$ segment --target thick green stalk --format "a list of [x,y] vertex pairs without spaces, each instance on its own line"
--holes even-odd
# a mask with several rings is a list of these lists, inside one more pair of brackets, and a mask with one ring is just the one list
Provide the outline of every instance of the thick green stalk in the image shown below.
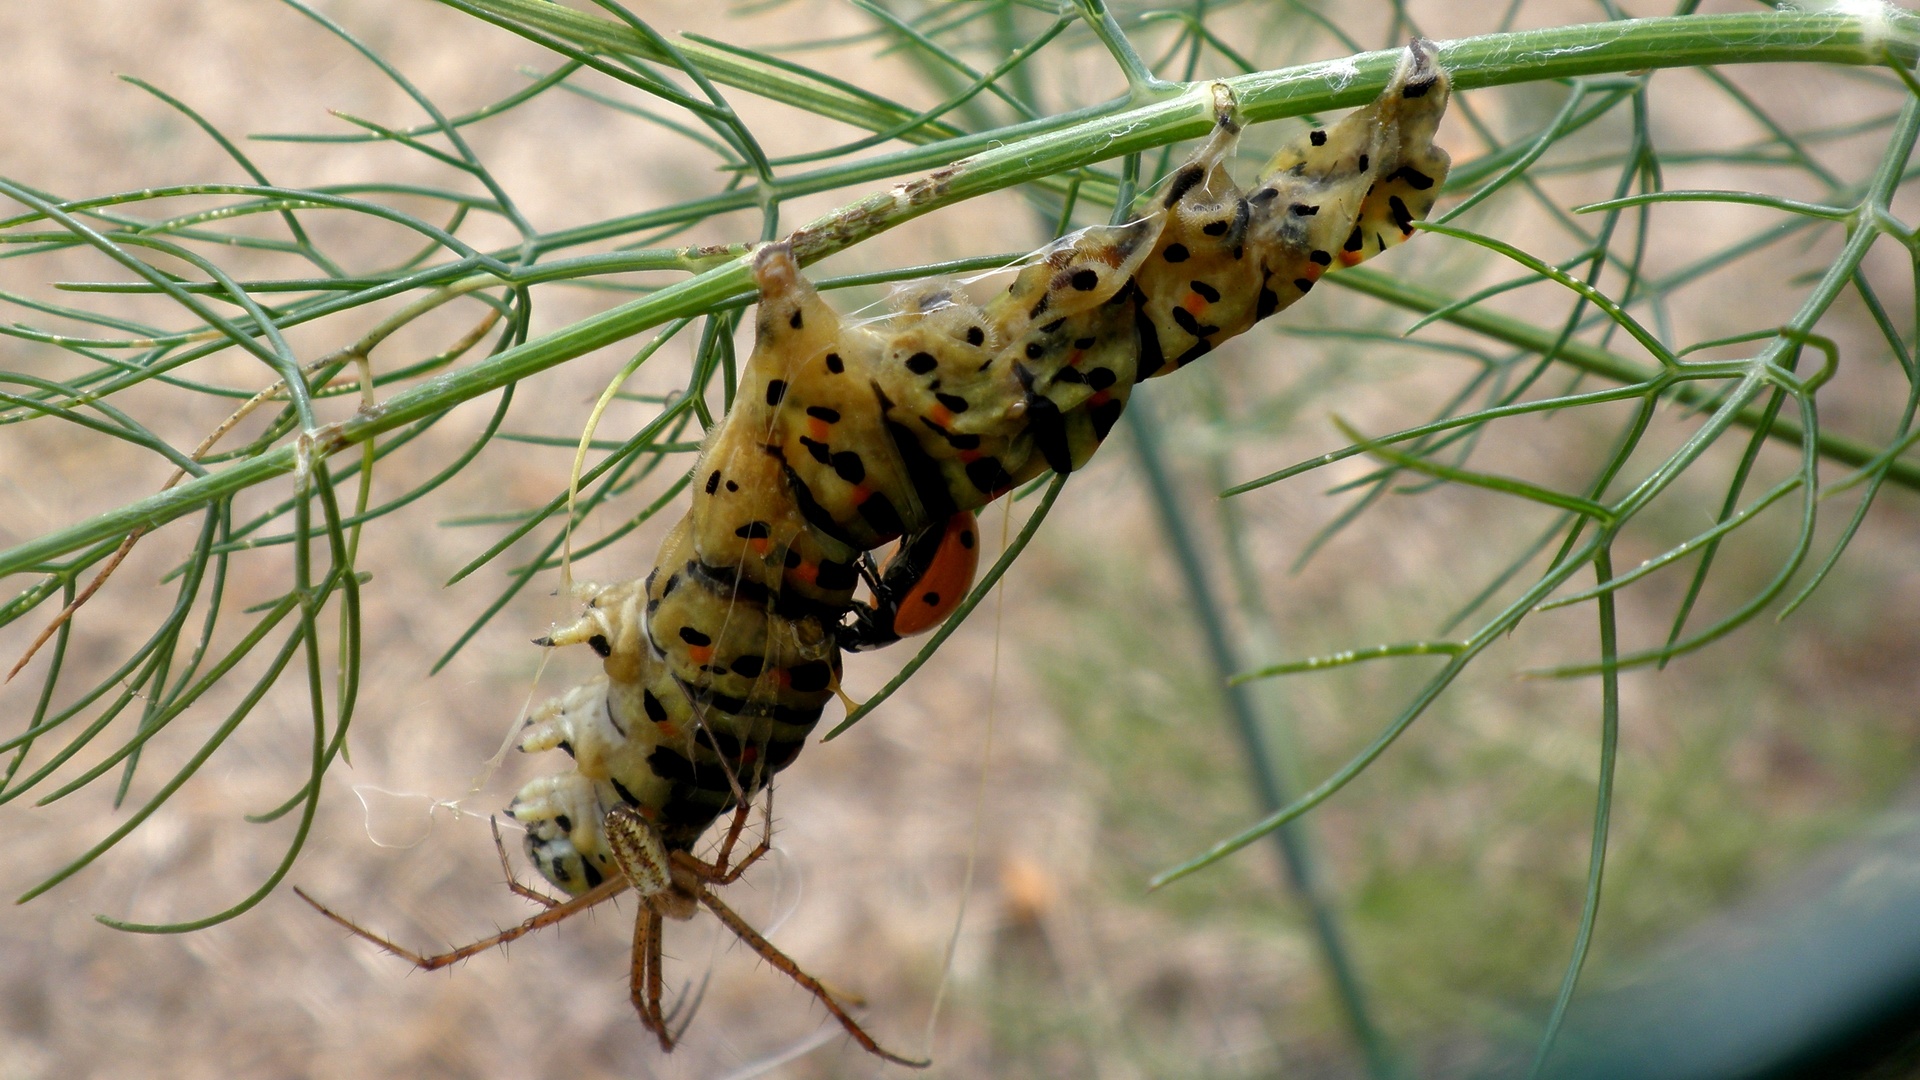
[[[1776,12],[1614,22],[1471,38],[1442,45],[1441,55],[1460,89],[1658,68],[1710,64],[1807,62],[1870,65],[1893,59],[1910,65],[1916,57],[1916,20],[1890,11],[1880,22],[1847,15]],[[863,199],[805,226],[793,238],[804,261],[816,260],[920,215],[990,192],[1203,134],[1212,126],[1210,84],[1192,83],[1167,100],[1089,118],[1070,117],[952,140],[881,159],[894,172],[945,165],[921,179]],[[377,408],[312,433],[309,449],[317,460],[667,321],[704,312],[751,291],[750,268],[742,258],[396,395]],[[299,451],[292,444],[0,552],[0,574],[22,572],[101,540],[160,525],[295,469]],[[1247,122],[1358,105],[1379,93],[1399,53],[1385,50],[1343,60],[1226,79]],[[809,80],[757,64],[751,72],[721,67],[706,51],[684,51],[716,81],[778,96]],[[623,49],[647,56],[640,35],[603,20]],[[494,0],[486,6],[551,14],[564,9],[518,0]],[[849,174],[881,167],[867,163],[849,167]]]
[[[1248,666],[1224,622],[1225,606],[1215,594],[1197,541],[1189,528],[1161,451],[1149,394],[1136,396],[1125,417],[1155,511],[1180,568],[1192,612],[1198,621],[1262,809],[1269,814],[1287,806],[1295,797],[1277,765],[1264,723],[1269,718],[1256,700],[1254,687],[1232,681],[1232,676]],[[1311,837],[1304,822],[1294,820],[1272,833],[1290,885],[1307,910],[1326,973],[1343,1016],[1374,1078],[1398,1076],[1392,1051],[1375,1020],[1337,908],[1313,857]]]

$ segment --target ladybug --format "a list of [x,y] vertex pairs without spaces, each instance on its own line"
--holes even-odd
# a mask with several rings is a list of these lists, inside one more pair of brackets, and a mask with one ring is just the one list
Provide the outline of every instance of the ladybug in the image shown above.
[[902,540],[878,570],[869,556],[863,560],[860,570],[872,594],[872,604],[855,603],[837,635],[840,647],[852,651],[876,648],[930,630],[948,617],[968,591],[978,565],[978,525],[973,512],[962,510],[950,516],[943,524]]

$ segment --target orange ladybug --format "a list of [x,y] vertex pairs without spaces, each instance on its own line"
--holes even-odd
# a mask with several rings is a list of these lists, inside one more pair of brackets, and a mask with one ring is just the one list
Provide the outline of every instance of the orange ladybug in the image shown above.
[[971,586],[978,564],[978,526],[973,512],[962,510],[950,516],[942,525],[902,540],[878,571],[869,557],[861,568],[872,594],[872,604],[855,603],[837,635],[840,647],[852,651],[875,648],[933,629],[951,614]]

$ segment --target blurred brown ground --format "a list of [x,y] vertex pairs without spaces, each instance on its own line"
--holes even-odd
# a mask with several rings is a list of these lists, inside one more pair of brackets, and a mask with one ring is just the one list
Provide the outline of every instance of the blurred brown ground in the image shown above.
[[[970,853],[979,855],[934,1051],[940,1076],[1078,1076],[1353,1074],[1306,936],[1265,847],[1243,854],[1214,885],[1142,899],[1141,879],[1256,815],[1225,726],[1212,716],[1164,716],[1193,760],[1127,760],[1124,727],[1096,728],[1070,705],[1081,665],[1121,696],[1178,702],[1204,671],[1124,450],[1074,482],[1045,538],[1010,575],[1004,610],[982,611],[883,711],[834,744],[810,749],[778,786],[778,857],[729,896],[811,972],[870,1001],[870,1029],[893,1049],[919,1053]],[[182,793],[101,863],[29,905],[0,913],[0,1077],[726,1076],[826,1040],[770,1076],[873,1075],[886,1070],[849,1046],[801,993],[702,922],[670,928],[675,973],[707,989],[679,1053],[660,1056],[625,1000],[629,906],[606,910],[442,974],[424,975],[343,935],[281,889],[241,919],[184,937],[127,936],[96,924],[94,912],[152,922],[203,915],[245,895],[274,865],[288,828],[240,820],[283,801],[303,779],[309,736],[303,692],[289,679]],[[426,668],[494,595],[499,569],[441,588],[499,529],[443,529],[441,519],[537,505],[564,483],[569,452],[498,443],[452,485],[368,531],[364,674],[350,765],[332,773],[310,845],[289,880],[403,942],[425,948],[481,936],[528,913],[501,885],[485,822],[524,780],[561,764],[510,757],[478,792],[469,787],[513,727],[519,707],[589,675],[590,657],[559,655],[540,678],[531,637],[568,612],[550,576],[510,605],[437,677]],[[242,175],[203,135],[114,74],[135,74],[184,99],[229,133],[342,130],[327,108],[403,125],[419,114],[357,56],[288,7],[234,0],[0,5],[0,174],[67,196]],[[1577,786],[1592,771],[1595,686],[1514,684],[1508,672],[1591,649],[1584,621],[1547,619],[1548,630],[1492,655],[1382,771],[1319,816],[1323,855],[1344,894],[1367,896],[1373,920],[1356,933],[1393,1026],[1437,1072],[1478,1057],[1486,1038],[1423,1002],[1483,973],[1402,964],[1403,935],[1444,943],[1455,908],[1390,919],[1380,871],[1465,847],[1485,896],[1544,871],[1578,884],[1586,839],[1577,827],[1543,840],[1505,818],[1529,813],[1497,774],[1460,789],[1443,779],[1463,756],[1513,753]],[[1669,726],[1727,728],[1724,770],[1772,815],[1872,805],[1898,778],[1840,771],[1800,734],[1809,717],[1886,739],[1888,770],[1904,770],[1912,733],[1916,618],[1912,499],[1889,495],[1827,603],[1712,660],[1627,679],[1627,756],[1651,769],[1697,745]],[[1505,504],[1469,493],[1382,508],[1299,578],[1275,571],[1266,584],[1293,656],[1419,632],[1499,564],[1538,524],[1499,522]],[[475,146],[541,227],[599,219],[689,194],[704,177],[652,132],[591,105],[551,94],[519,115],[473,131]],[[355,1],[323,5],[454,113],[521,86],[514,65],[550,66],[549,54],[436,5]],[[151,491],[166,477],[154,464],[38,423],[0,438],[0,541],[8,545]],[[181,523],[149,539],[80,618],[73,664],[99,673],[142,640],[173,594],[157,581],[186,537]],[[17,896],[118,822],[105,783],[48,808],[0,807],[0,895]],[[1305,423],[1240,464],[1245,477],[1331,447],[1327,410],[1382,432],[1421,414],[1450,379],[1398,360],[1408,378],[1314,404]],[[1407,680],[1375,673],[1297,691],[1309,778],[1323,775],[1394,710]],[[1008,199],[987,223],[951,211],[861,249],[861,265],[1025,246],[1031,233]],[[403,151],[245,144],[273,179],[301,186],[368,178],[446,182]],[[624,352],[571,363],[522,386],[508,429],[572,434]],[[1251,505],[1259,564],[1283,568],[1338,505],[1297,483]],[[382,468],[381,491],[429,474],[484,425],[492,399],[466,407]],[[1606,430],[1561,423],[1568,445],[1542,450],[1522,431],[1489,450],[1534,476],[1574,477]],[[191,447],[228,406],[153,394],[134,401],[162,434]],[[807,2],[747,23],[746,41],[861,27],[849,9]],[[135,806],[225,713],[212,699],[147,755]],[[1553,908],[1548,938],[1526,942],[1535,993],[1556,981],[1578,899]],[[422,325],[386,350],[393,365],[445,346],[471,309]],[[582,578],[631,574],[648,563],[657,529],[581,566]],[[607,307],[606,295],[556,292],[541,301],[537,331]],[[285,567],[266,555],[236,562],[235,595],[273,596]],[[115,276],[103,262],[76,256],[32,264],[35,280]],[[1629,836],[1659,847],[1661,812],[1652,796],[1621,811]],[[822,140],[756,103],[748,113],[788,151]],[[1261,379],[1272,336],[1221,359],[1223,378]],[[662,29],[716,29],[714,13],[687,3],[649,12]],[[879,687],[908,650],[850,664],[854,695]],[[6,688],[0,733],[13,735],[38,685],[28,677]],[[1668,601],[1623,612],[1638,640],[1659,636]],[[349,260],[363,240],[326,215],[304,215]],[[340,346],[352,329],[295,334],[303,357]],[[1494,1027],[1528,1024],[1488,998],[1461,1007]],[[1700,337],[1729,331],[1706,302],[1682,316]],[[63,360],[4,339],[4,367]],[[712,223],[690,240],[737,239],[754,231],[739,219]],[[8,659],[41,624],[37,616],[0,634]],[[1760,855],[1736,863],[1761,881],[1791,861]],[[1759,272],[1756,303],[1799,295]],[[251,385],[265,377],[230,358],[219,374]],[[789,208],[790,224],[833,204],[816,198]],[[1745,885],[1711,881],[1699,889],[1717,902]],[[989,701],[996,719],[991,765],[983,769]],[[1434,16],[1430,33],[1478,31]],[[1714,501],[1674,528],[1701,528]],[[1188,443],[1210,434],[1174,420]]]

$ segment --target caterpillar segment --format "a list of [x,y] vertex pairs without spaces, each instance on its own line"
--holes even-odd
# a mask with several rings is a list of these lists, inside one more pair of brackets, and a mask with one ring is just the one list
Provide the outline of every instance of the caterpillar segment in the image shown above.
[[[843,319],[802,275],[788,243],[766,244],[755,253],[756,339],[729,412],[710,434],[693,472],[692,501],[644,578],[585,590],[582,618],[538,641],[545,646],[588,644],[603,660],[604,675],[549,702],[527,722],[520,749],[571,754],[571,769],[527,783],[507,810],[525,827],[526,854],[545,879],[572,896],[513,929],[450,954],[420,958],[333,915],[335,920],[424,966],[437,966],[509,940],[632,887],[643,899],[633,941],[632,998],[643,1023],[670,1050],[675,1036],[661,1002],[661,923],[705,908],[819,1001],[864,1048],[891,1061],[923,1066],[883,1050],[828,993],[730,910],[713,894],[767,850],[766,837],[739,861],[729,861],[755,796],[794,759],[839,688],[841,649],[871,649],[939,625],[966,594],[977,565],[976,511],[1027,479],[1082,468],[1113,428],[1137,382],[1180,368],[1304,296],[1323,274],[1356,264],[1407,239],[1432,206],[1450,160],[1432,141],[1451,89],[1431,42],[1413,41],[1380,97],[1330,127],[1305,133],[1274,156],[1248,191],[1226,172],[1241,130],[1225,85],[1215,86],[1216,128],[1138,221],[1074,232],[1038,253],[997,297],[976,305],[951,283],[924,285],[897,293],[891,317],[862,324]],[[731,809],[734,817],[712,864],[690,853],[705,830]],[[880,567],[868,553],[898,540],[896,552]]]
[[801,274],[787,244],[770,244],[756,253],[755,274],[762,295],[758,338],[738,400],[749,417],[771,408],[770,423],[750,423],[747,429],[766,432],[769,457],[778,449],[789,502],[824,542],[838,542],[849,557],[899,538],[942,528],[957,511],[976,509],[1055,462],[1070,469],[1085,461],[1098,441],[1064,422],[1091,398],[1129,383],[1113,367],[1132,373],[1131,310],[1121,294],[1150,248],[1159,222],[1150,220],[1080,234],[1048,250],[1018,275],[1010,290],[982,309],[946,289],[904,295],[894,317],[881,326],[844,326]]
[[[595,885],[592,874],[549,874],[559,855],[575,854],[604,873],[614,862],[612,847],[599,829],[600,818],[621,805],[651,824],[669,850],[689,850],[715,819],[759,791],[773,773],[789,765],[818,721],[839,677],[839,657],[831,631],[814,615],[791,619],[772,612],[766,591],[745,577],[704,563],[683,524],[670,535],[658,568],[646,579],[595,592],[581,621],[542,640],[551,645],[586,643],[601,653],[607,674],[548,703],[530,718],[519,745],[527,753],[559,748],[574,758],[573,783],[555,788],[547,777],[529,783],[509,807],[509,814],[526,825],[529,855],[550,881],[572,893]],[[591,800],[599,814],[574,812]]]
[[1142,378],[1177,369],[1304,297],[1324,273],[1363,261],[1412,236],[1412,222],[1426,217],[1448,172],[1450,157],[1431,142],[1450,97],[1450,80],[1437,62],[1433,43],[1417,39],[1408,47],[1382,95],[1329,128],[1312,130],[1281,149],[1265,166],[1252,190],[1240,191],[1225,171],[1241,129],[1229,110],[1218,110],[1215,131],[1193,158],[1174,173],[1161,200],[1167,223],[1135,282],[1141,297]]

